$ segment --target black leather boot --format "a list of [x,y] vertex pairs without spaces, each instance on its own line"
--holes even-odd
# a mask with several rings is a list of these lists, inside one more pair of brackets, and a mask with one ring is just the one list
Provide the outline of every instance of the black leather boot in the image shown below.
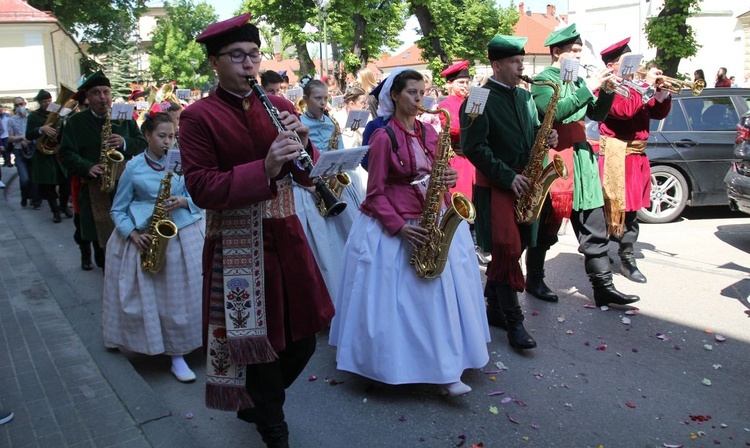
[[647,279],[646,278],[637,267],[634,254],[634,249],[632,244],[621,244],[619,254],[621,262],[621,274],[632,281],[639,283],[646,283]]
[[87,271],[93,270],[91,255],[91,243],[86,241],[79,245],[79,247],[81,254],[81,266],[82,270]]
[[606,255],[601,257],[586,259],[586,269],[593,288],[596,306],[626,306],[641,300],[638,296],[624,294],[617,290],[613,283],[611,269]]
[[504,330],[507,329],[506,319],[500,304],[500,300],[494,290],[494,288],[489,285],[485,287],[485,295],[487,302],[487,311],[486,309],[488,325],[500,328]]
[[289,436],[287,422],[283,421],[280,423],[272,424],[256,423],[256,427],[261,436],[263,441],[268,448],[288,448],[289,446],[288,442]]
[[544,270],[544,262],[547,251],[539,248],[528,248],[526,252],[526,268],[527,272],[526,279],[526,292],[541,300],[551,302],[558,302],[559,298],[546,284],[544,280],[545,275]]
[[523,313],[518,301],[517,291],[513,291],[509,285],[493,286],[493,288],[499,304],[505,317],[507,336],[511,347],[518,349],[532,349],[537,346],[536,342],[526,330],[523,325],[524,317]]

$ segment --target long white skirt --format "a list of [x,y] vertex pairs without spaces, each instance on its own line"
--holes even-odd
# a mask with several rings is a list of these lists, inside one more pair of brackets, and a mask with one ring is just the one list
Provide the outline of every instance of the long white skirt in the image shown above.
[[334,298],[342,269],[342,253],[349,233],[362,201],[355,188],[351,185],[344,189],[342,198],[347,204],[345,210],[337,216],[326,218],[322,217],[317,208],[315,196],[295,183],[294,188],[294,195],[296,211],[314,256],[325,282],[330,295]]
[[344,249],[343,262],[344,269],[335,301],[336,313],[331,326],[329,343],[337,348],[337,368],[390,384],[424,383],[445,384],[459,381],[464,369],[484,367],[489,359],[487,345],[490,339],[479,269],[468,224],[461,222],[454,236],[445,269],[437,279],[420,279],[410,261],[412,246],[400,236],[389,237],[378,220],[359,213]]
[[136,246],[128,240],[123,239],[117,231],[113,232],[108,242],[106,252],[102,322],[105,348],[121,348],[134,352],[151,355],[162,354],[173,356],[186,354],[202,346],[202,253],[205,235],[204,230],[204,221],[200,220],[179,230],[178,235],[168,242],[165,265],[156,275],[143,271],[140,266],[141,255]]

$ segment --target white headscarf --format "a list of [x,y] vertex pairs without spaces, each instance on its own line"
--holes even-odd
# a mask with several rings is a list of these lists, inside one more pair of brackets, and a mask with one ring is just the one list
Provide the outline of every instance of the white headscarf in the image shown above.
[[378,103],[377,116],[387,118],[393,116],[395,112],[394,104],[391,98],[390,93],[393,83],[393,81],[397,75],[404,71],[409,70],[408,68],[399,67],[393,70],[386,79],[378,96]]

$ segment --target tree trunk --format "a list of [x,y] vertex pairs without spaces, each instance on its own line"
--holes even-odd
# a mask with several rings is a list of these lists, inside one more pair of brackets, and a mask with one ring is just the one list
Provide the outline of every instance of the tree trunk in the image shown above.
[[441,44],[439,36],[433,34],[435,27],[434,21],[431,13],[427,5],[421,4],[416,4],[412,0],[412,6],[415,14],[419,22],[422,33],[425,39],[428,39],[429,46],[423,55],[423,60],[429,60],[437,56],[441,61],[444,67],[449,66],[449,59]]
[[[682,58],[678,57],[667,57],[664,50],[661,48],[657,48],[656,58],[661,64],[660,68],[666,76],[673,77],[677,75],[679,64]],[[664,8],[659,12],[658,16],[660,19],[665,20],[670,16],[681,13],[682,11],[671,8],[673,4],[669,2],[665,2]],[[685,21],[678,26],[678,35],[683,36],[687,35],[687,26]]]
[[365,68],[367,66],[369,55],[364,45],[367,22],[363,15],[359,14],[354,14],[353,18],[354,20],[354,27],[353,54],[360,60],[361,68]]
[[315,73],[315,67],[307,49],[305,41],[295,41],[294,44],[297,50],[298,56],[299,65],[300,65],[299,75],[302,76],[307,74],[312,75]]

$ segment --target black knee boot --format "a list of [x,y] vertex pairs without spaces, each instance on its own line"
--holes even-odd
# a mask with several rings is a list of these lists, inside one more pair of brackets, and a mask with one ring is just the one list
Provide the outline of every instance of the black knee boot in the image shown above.
[[586,270],[593,288],[595,302],[598,307],[616,305],[629,305],[640,300],[638,296],[624,294],[617,290],[613,283],[611,270],[608,258],[606,255],[600,257],[592,258],[586,260]]
[[505,330],[507,327],[505,316],[501,307],[499,297],[495,292],[492,286],[487,285],[485,288],[485,295],[487,302],[487,311],[486,309],[488,324],[491,326],[497,327]]
[[518,301],[517,291],[513,291],[509,285],[500,285],[491,287],[495,296],[505,318],[507,334],[510,346],[519,349],[531,349],[537,346],[535,341],[523,326],[524,316]]
[[618,253],[621,261],[621,274],[632,281],[639,283],[646,283],[647,279],[646,278],[637,267],[634,254],[634,249],[632,244],[621,244],[620,249]]
[[558,296],[548,287],[544,281],[544,262],[547,250],[536,248],[528,248],[526,252],[526,268],[527,272],[526,279],[526,292],[543,301],[554,302],[558,302]]
[[79,248],[81,253],[81,266],[82,270],[89,271],[93,269],[92,261],[91,256],[91,243],[87,241],[83,241],[79,244]]
[[263,441],[268,448],[288,448],[289,446],[288,441],[289,435],[287,423],[285,421],[281,421],[281,423],[270,424],[262,423],[256,423],[257,430],[261,436]]

